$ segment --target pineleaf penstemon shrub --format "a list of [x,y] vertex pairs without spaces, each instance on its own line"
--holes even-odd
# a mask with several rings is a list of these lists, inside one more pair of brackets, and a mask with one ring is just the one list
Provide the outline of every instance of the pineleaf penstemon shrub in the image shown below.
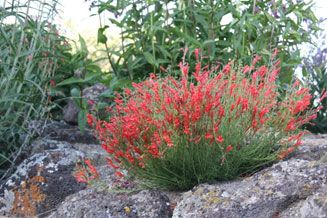
[[301,143],[301,138],[304,133],[299,127],[315,118],[317,111],[321,108],[309,109],[311,96],[308,88],[301,87],[299,82],[295,82],[287,92],[281,96],[277,90],[276,79],[279,73],[279,61],[272,61],[269,67],[265,66],[256,67],[259,57],[253,59],[252,66],[236,67],[231,63],[227,64],[219,73],[216,68],[201,67],[201,63],[198,58],[192,77],[189,77],[189,65],[185,63],[180,63],[181,73],[181,79],[176,79],[171,77],[159,78],[152,74],[150,78],[138,84],[133,84],[134,90],[125,89],[122,96],[118,95],[115,101],[116,105],[112,116],[108,122],[100,120],[88,115],[89,124],[95,128],[103,147],[109,154],[108,161],[109,165],[117,170],[116,175],[123,175],[124,170],[140,178],[148,185],[165,189],[182,190],[189,189],[199,183],[217,180],[229,180],[245,174],[253,172],[272,162],[285,157],[296,149]]

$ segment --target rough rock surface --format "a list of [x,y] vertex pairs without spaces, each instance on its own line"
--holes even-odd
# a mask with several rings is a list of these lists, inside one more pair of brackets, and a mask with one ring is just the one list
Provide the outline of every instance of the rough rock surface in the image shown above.
[[117,193],[105,191],[98,192],[91,189],[87,189],[68,197],[53,214],[48,217],[50,218],[65,217],[93,218],[122,217],[141,217],[148,218],[146,217],[160,218],[171,217],[172,213],[169,203],[169,198],[159,191],[152,191],[146,190],[136,193]]
[[77,106],[75,104],[73,100],[68,100],[66,105],[64,106],[63,111],[63,120],[68,123],[76,125],[78,122],[77,123],[78,117],[78,113],[80,112],[80,108]]
[[4,186],[4,194],[5,212],[20,216],[33,216],[37,214],[42,214],[50,211],[67,196],[85,188],[85,185],[77,183],[75,179],[72,175],[72,172],[75,166],[75,162],[84,157],[83,153],[77,150],[69,148],[69,145],[62,142],[57,142],[61,148],[50,150],[35,154],[19,165],[16,171],[7,181]]
[[291,217],[296,218],[308,217],[312,218],[314,217],[318,218],[319,217],[324,218],[322,217],[327,217],[327,187],[325,184],[325,186],[318,190],[317,191],[314,195],[310,196],[304,200],[302,200],[296,203],[281,213],[280,216],[282,218],[287,218]]
[[98,83],[90,87],[83,89],[82,94],[83,92],[83,97],[88,100],[94,100],[95,102],[99,100],[99,96],[108,89],[106,86],[100,83]]
[[[325,152],[327,148],[327,142],[325,138],[311,139],[306,139],[302,148],[295,153],[292,157],[287,160],[279,162],[257,173],[252,176],[235,181],[215,184],[202,184],[183,194],[181,201],[179,201],[173,213],[173,217],[255,217],[259,218],[270,217],[327,217],[326,210],[326,191],[324,187],[327,183],[327,164],[324,160]],[[294,216],[289,215],[292,211]]]
[[24,160],[17,168],[16,172],[7,179],[5,183],[1,186],[0,195],[0,211],[4,214],[8,215],[29,217],[37,215],[41,217],[50,213],[60,203],[68,196],[86,188],[85,184],[77,182],[73,175],[76,163],[85,158],[91,159],[95,165],[103,165],[105,162],[103,149],[97,144],[95,139],[90,132],[85,132],[84,135],[75,127],[66,124],[62,122],[50,122],[41,128],[41,122],[30,125],[30,128],[36,128],[40,138],[34,141],[29,147],[28,152],[31,156]]
[[83,153],[83,157],[87,159],[91,159],[92,160],[92,164],[96,166],[101,166],[106,164],[107,162],[105,158],[106,158],[106,153],[101,147],[99,144],[94,144],[74,143],[66,142],[62,143],[59,141],[54,140],[50,139],[39,139],[34,142],[31,146],[31,154],[36,154],[49,150],[56,150],[54,149],[62,150],[71,149],[79,151]]
[[[31,145],[30,157],[23,162],[9,179],[0,191],[0,211],[5,212],[5,215],[30,217],[36,215],[40,217],[48,216],[52,218],[61,217],[83,217],[91,218],[114,217],[181,217],[185,218],[202,217],[214,218],[219,217],[256,217],[287,218],[291,217],[302,218],[327,218],[327,135],[307,136],[303,144],[292,156],[250,176],[233,181],[199,185],[187,192],[182,193],[153,190],[140,190],[136,180],[120,181],[114,176],[114,171],[107,167],[105,159],[106,154],[97,143],[91,132],[80,133],[77,127],[73,127],[61,122],[50,122],[38,132],[41,137]],[[77,183],[72,175],[75,165],[81,158],[89,158],[99,171],[101,181],[95,181],[92,187],[87,187],[81,183]]]

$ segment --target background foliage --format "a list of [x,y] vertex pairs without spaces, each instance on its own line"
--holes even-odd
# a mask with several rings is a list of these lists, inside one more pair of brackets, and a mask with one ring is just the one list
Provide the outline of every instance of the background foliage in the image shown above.
[[[51,22],[56,12],[57,1],[53,0],[46,3],[35,1],[4,1],[0,7],[0,95],[0,172],[1,176],[7,169],[9,165],[13,166],[22,148],[27,144],[33,135],[32,131],[28,129],[28,125],[32,119],[40,119],[45,118],[49,109],[49,100],[47,95],[50,79],[55,73],[62,61],[62,57],[64,38],[59,36],[55,26]],[[34,16],[30,16],[33,12]]]
[[[326,35],[321,35],[318,37],[319,41],[319,47],[312,47],[309,51],[309,55],[303,59],[303,64],[302,68],[308,76],[303,79],[309,85],[312,95],[317,96],[312,101],[312,105],[317,105],[317,99],[319,99],[320,95],[323,91],[327,89],[327,47],[325,42],[326,38]],[[307,125],[307,129],[314,133],[327,133],[327,101],[325,98],[319,105],[324,107],[318,114],[317,118],[313,122],[314,125]]]
[[[110,49],[107,45],[108,58],[111,62],[112,69],[115,75],[121,77],[127,77],[131,80],[144,77],[151,72],[157,73],[167,68],[177,71],[177,66],[182,54],[180,48],[187,47],[191,49],[200,48],[210,65],[215,59],[224,64],[231,60],[238,60],[244,63],[249,63],[252,54],[258,53],[266,59],[273,48],[279,48],[279,57],[282,63],[282,70],[281,81],[289,83],[292,79],[294,67],[301,62],[298,47],[302,43],[311,41],[311,33],[315,33],[319,29],[316,25],[318,21],[311,9],[311,5],[302,1],[286,1],[278,0],[274,1],[264,0],[233,1],[227,0],[218,1],[212,0],[183,0],[179,1],[159,0],[154,1],[130,0],[124,0],[118,1],[109,0],[95,2],[91,4],[98,9],[98,14],[108,13],[108,20],[102,20],[98,33],[98,42],[107,44],[106,30],[114,26],[120,30],[121,48],[117,49]],[[307,28],[311,28],[312,32],[308,33]]]

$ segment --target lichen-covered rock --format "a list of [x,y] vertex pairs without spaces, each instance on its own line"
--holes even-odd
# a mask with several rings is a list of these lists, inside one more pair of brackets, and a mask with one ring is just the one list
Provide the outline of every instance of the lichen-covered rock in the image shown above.
[[298,148],[290,158],[303,159],[303,160],[316,161],[321,160],[319,161],[324,161],[323,159],[325,158],[327,163],[327,135],[310,135],[306,137],[305,137],[303,141],[303,145],[298,147]]
[[98,166],[106,165],[107,163],[107,159],[106,161],[107,154],[102,148],[99,144],[95,144],[73,143],[62,143],[59,141],[48,139],[46,139],[42,138],[44,139],[39,139],[33,142],[30,147],[31,153],[30,151],[31,155],[46,151],[47,150],[54,150],[75,149],[83,153],[86,159],[90,159],[93,165]]
[[327,184],[320,189],[313,195],[293,205],[289,208],[284,211],[280,214],[280,218],[290,218],[288,217],[297,218],[326,218],[327,216]]
[[83,97],[88,100],[92,100],[96,102],[99,100],[99,96],[108,89],[106,86],[100,83],[98,83],[94,85],[83,89],[82,94],[83,92]]
[[[320,211],[322,215],[326,209],[326,198],[320,196],[327,196],[319,192],[327,182],[327,163],[322,160],[327,144],[325,140],[322,140],[318,143],[311,143],[315,140],[306,140],[304,145],[294,156],[287,160],[279,162],[257,173],[252,176],[235,181],[213,184],[202,184],[183,194],[182,199],[177,205],[174,211],[173,217],[209,217],[207,218],[216,217],[254,217],[258,218],[271,217],[277,217],[293,205],[306,199],[303,204],[298,206],[303,211],[311,207],[311,212],[306,216],[306,212],[300,213],[299,217],[314,217],[309,214],[315,210]],[[320,201],[325,203],[317,203],[316,199],[320,199]],[[327,217],[318,215],[316,217]],[[315,202],[313,206],[312,202]]]
[[72,174],[76,162],[85,156],[83,153],[75,149],[72,149],[70,144],[66,142],[57,142],[53,141],[53,146],[57,146],[57,149],[47,150],[33,155],[21,163],[14,174],[7,180],[1,191],[4,196],[2,200],[5,206],[1,209],[3,213],[21,217],[30,217],[38,215],[41,217],[46,215],[65,199],[65,197],[85,188],[85,184],[77,183]]
[[84,190],[66,198],[66,199],[54,213],[49,216],[51,218],[63,217],[68,218],[76,217],[81,218],[102,218],[113,217],[117,218],[124,217],[129,217],[160,218],[171,217],[172,211],[171,211],[168,198],[162,192],[145,190],[137,193],[119,193],[111,191],[96,191],[92,189]]

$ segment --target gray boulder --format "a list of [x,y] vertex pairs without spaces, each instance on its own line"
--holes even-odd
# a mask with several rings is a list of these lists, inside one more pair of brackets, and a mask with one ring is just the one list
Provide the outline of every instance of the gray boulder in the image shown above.
[[4,205],[1,210],[5,214],[9,214],[20,217],[30,217],[38,215],[39,217],[43,217],[49,213],[61,202],[68,196],[85,188],[85,185],[77,182],[72,173],[75,167],[76,162],[85,156],[82,152],[72,148],[70,144],[66,142],[58,142],[52,141],[51,143],[56,145],[57,149],[47,150],[33,155],[21,163],[14,174],[8,179],[2,188],[2,191],[4,196],[2,200]]
[[319,139],[307,138],[302,146],[293,156],[287,160],[279,162],[249,177],[243,178],[236,181],[216,183],[217,184],[202,184],[183,194],[174,211],[173,217],[213,217],[235,217],[250,218],[254,217],[258,218],[275,217],[327,217],[326,210],[326,191],[324,187],[327,183],[327,164],[324,160],[324,156],[327,149],[326,139],[322,138]]
[[327,217],[327,184],[320,189],[313,195],[307,198],[296,203],[281,213],[280,216],[282,218],[287,218],[291,217],[296,218],[322,218]]
[[93,189],[87,189],[79,192],[67,198],[59,207],[56,212],[50,215],[49,218],[65,217],[66,218],[106,218],[111,217],[120,218],[124,217],[165,218],[171,217],[172,213],[170,206],[168,197],[159,191],[154,191],[144,190],[136,193],[132,192],[129,193],[108,191],[96,191]]
[[98,83],[94,85],[86,88],[82,90],[83,95],[83,99],[84,98],[88,100],[92,100],[96,102],[99,101],[99,96],[104,92],[108,90],[108,88],[104,85],[100,83]]
[[38,134],[39,138],[33,142],[31,146],[29,146],[29,152],[31,155],[42,152],[47,150],[60,149],[66,149],[58,142],[62,141],[68,143],[71,149],[75,149],[82,152],[85,156],[85,158],[91,159],[93,164],[97,166],[105,165],[107,163],[106,158],[107,153],[102,148],[97,142],[97,140],[91,131],[87,129],[82,133],[77,126],[73,126],[68,124],[64,122],[53,121],[49,121],[45,124],[35,121],[30,124],[30,128],[33,128]]
[[91,160],[93,165],[98,166],[106,165],[107,163],[106,156],[107,154],[102,148],[99,144],[92,144],[76,143],[66,142],[62,143],[59,141],[48,139],[39,139],[35,141],[34,141],[30,147],[31,151],[30,150],[31,155],[41,153],[45,151],[52,150],[67,150],[67,147],[62,146],[64,145],[67,146],[68,144],[68,149],[70,149],[78,151],[82,153],[84,158],[86,159],[90,159]]

